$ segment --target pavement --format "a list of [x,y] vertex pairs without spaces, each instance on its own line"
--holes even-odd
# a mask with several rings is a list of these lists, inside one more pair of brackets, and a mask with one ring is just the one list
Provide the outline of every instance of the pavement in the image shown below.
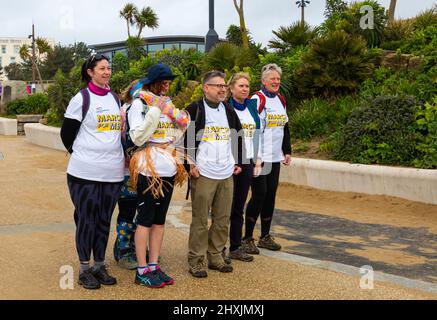
[[[234,273],[224,274],[210,270],[206,279],[195,279],[188,273],[187,256],[190,203],[184,200],[185,188],[177,189],[170,208],[162,252],[162,268],[175,278],[175,284],[161,289],[148,289],[134,284],[134,272],[120,269],[112,257],[112,247],[115,237],[114,225],[117,214],[117,208],[114,214],[112,231],[107,250],[107,263],[111,274],[117,277],[118,285],[94,291],[85,290],[77,285],[78,264],[74,241],[75,229],[73,218],[73,207],[67,190],[65,173],[69,156],[62,152],[36,146],[27,142],[24,137],[0,137],[0,244],[0,299],[49,299],[98,300],[102,299],[157,300],[284,300],[345,299],[350,300],[409,299],[437,299],[435,263],[436,235],[429,230],[398,229],[392,226],[357,225],[353,222],[314,213],[308,210],[297,211],[281,207],[275,218],[274,234],[285,250],[275,253],[263,250],[251,263],[233,261]],[[391,267],[397,263],[389,263],[385,266],[372,264],[376,271],[373,289],[362,289],[363,280],[360,268],[363,263],[368,263],[376,254],[385,255],[384,245],[415,256],[416,260],[397,268]],[[320,232],[320,224],[328,226],[330,231]],[[381,246],[365,246],[371,240],[375,245],[379,241]],[[401,245],[392,246],[395,238]],[[349,233],[345,230],[357,230],[357,234]]]

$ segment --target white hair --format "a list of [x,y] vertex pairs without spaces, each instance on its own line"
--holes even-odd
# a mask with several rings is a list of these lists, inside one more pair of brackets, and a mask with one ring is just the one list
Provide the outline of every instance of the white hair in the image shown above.
[[282,76],[282,69],[276,64],[272,63],[264,66],[263,67],[261,72],[261,76],[262,80],[265,80],[270,72],[274,71],[278,72],[279,75]]

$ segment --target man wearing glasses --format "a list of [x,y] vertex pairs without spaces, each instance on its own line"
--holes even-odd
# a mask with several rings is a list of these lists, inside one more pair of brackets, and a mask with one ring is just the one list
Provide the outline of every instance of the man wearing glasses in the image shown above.
[[[233,175],[241,172],[240,162],[244,152],[244,144],[237,133],[241,131],[242,127],[236,112],[224,102],[226,95],[225,73],[216,71],[211,71],[204,76],[203,83],[204,98],[193,103],[185,109],[190,113],[192,121],[185,137],[185,144],[193,163],[189,166],[192,207],[192,222],[190,227],[188,260],[190,273],[195,277],[207,277],[207,268],[224,272],[233,272],[232,266],[224,262],[222,251],[227,241],[233,193]],[[211,210],[212,224],[208,230],[208,214]],[[234,155],[233,150],[239,153]]]

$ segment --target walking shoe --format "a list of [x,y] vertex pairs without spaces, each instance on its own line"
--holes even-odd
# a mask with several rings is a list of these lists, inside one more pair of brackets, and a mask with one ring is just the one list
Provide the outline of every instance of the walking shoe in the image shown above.
[[148,287],[151,288],[161,288],[165,286],[165,282],[156,276],[153,272],[149,271],[144,273],[140,275],[137,270],[135,280],[135,284]]
[[281,249],[281,245],[274,241],[274,238],[269,234],[265,236],[258,241],[258,247],[265,248],[269,250],[275,251],[279,251]]
[[206,266],[203,260],[199,261],[194,265],[195,266],[190,265],[189,272],[191,274],[195,277],[200,278],[206,278],[208,275],[206,270]]
[[170,285],[174,284],[174,279],[166,274],[166,273],[162,271],[162,269],[158,266],[156,270],[152,272],[155,276],[165,283],[165,285]]
[[256,245],[255,246],[255,242],[253,238],[247,238],[249,239],[244,239],[242,242],[242,248],[246,253],[251,254],[259,254],[260,252]]
[[97,269],[95,269],[93,268],[92,272],[94,277],[101,283],[99,284],[108,285],[115,285],[117,282],[116,278],[113,277],[109,275],[107,270],[106,267],[107,266],[102,266]]
[[214,264],[210,263],[208,266],[209,269],[216,270],[223,273],[229,273],[233,271],[233,267],[231,265],[227,264],[224,261],[218,264]]
[[223,259],[224,260],[226,264],[230,264],[232,263],[231,259],[226,253],[226,247],[224,247],[222,251],[222,255]]
[[81,273],[79,276],[78,284],[82,286],[86,289],[91,289],[89,290],[98,289],[101,287],[100,283],[94,276],[92,272],[91,268]]
[[246,252],[244,250],[241,246],[239,248],[233,251],[230,251],[229,257],[234,260],[238,260],[246,262],[250,262],[254,260],[254,257]]

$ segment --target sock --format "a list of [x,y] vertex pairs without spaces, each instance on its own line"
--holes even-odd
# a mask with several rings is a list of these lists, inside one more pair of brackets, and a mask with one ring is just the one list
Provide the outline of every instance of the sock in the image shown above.
[[154,263],[149,263],[149,265],[148,265],[150,270],[153,271],[157,270],[158,268],[159,270],[159,265]]
[[147,265],[145,266],[141,266],[140,268],[140,265],[137,269],[138,274],[141,275],[142,275],[147,272],[150,271],[149,266]]
[[90,269],[91,268],[89,263],[85,263],[81,262],[80,265],[80,274],[81,274],[86,271]]
[[104,261],[102,262],[95,262],[93,268],[95,270],[97,270],[101,267],[105,265]]

